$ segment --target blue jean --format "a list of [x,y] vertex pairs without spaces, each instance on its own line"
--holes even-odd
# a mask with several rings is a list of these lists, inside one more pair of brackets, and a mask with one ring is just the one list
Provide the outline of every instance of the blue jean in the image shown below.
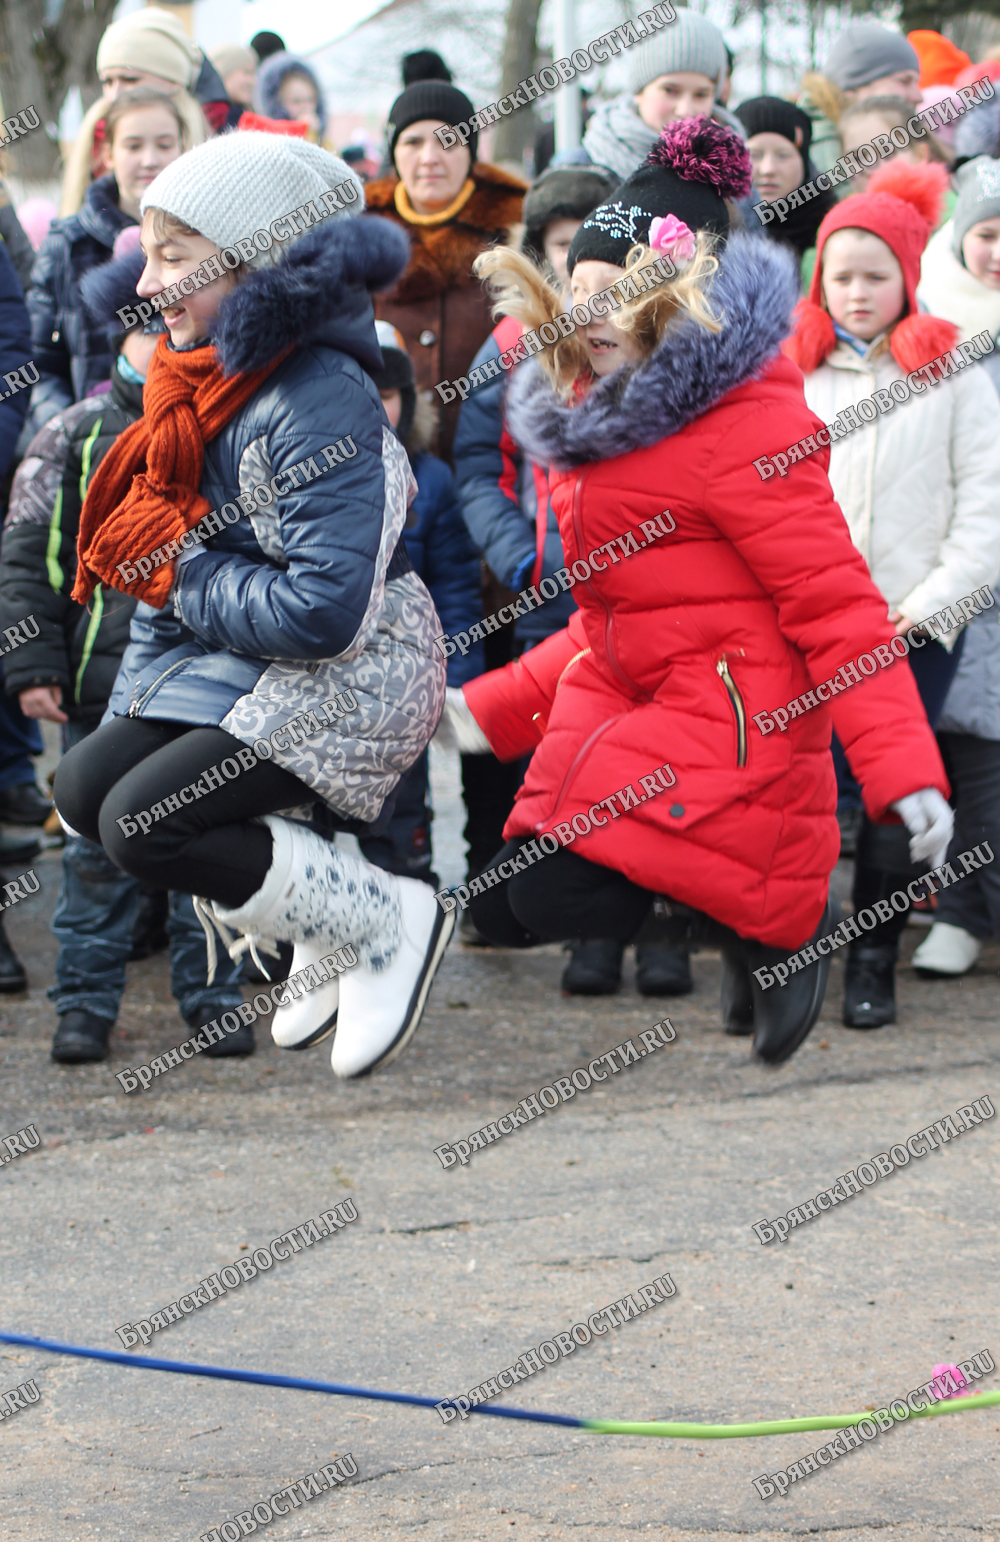
[[[81,837],[68,837],[63,854],[63,879],[52,928],[59,945],[55,985],[47,991],[59,1014],[79,1008],[114,1021],[117,1017],[126,981],[126,969],[141,892],[139,883],[116,867],[98,844]],[[185,1020],[204,1021],[238,1005],[243,999],[237,982],[242,964],[233,964],[222,950],[213,985],[206,985],[207,963],[206,940],[189,895],[171,892],[168,931],[170,939],[171,989]],[[94,725],[69,722],[63,730],[64,752],[88,736]]]

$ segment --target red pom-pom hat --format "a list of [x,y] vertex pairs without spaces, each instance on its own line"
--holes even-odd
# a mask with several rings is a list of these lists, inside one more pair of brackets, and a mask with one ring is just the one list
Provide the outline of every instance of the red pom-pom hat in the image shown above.
[[841,200],[825,217],[817,233],[816,256],[808,298],[796,310],[796,331],[783,350],[809,374],[831,353],[837,342],[833,321],[822,302],[822,261],[826,240],[839,229],[860,229],[875,234],[887,244],[900,264],[904,279],[907,315],[894,329],[889,346],[900,367],[909,372],[952,348],[959,337],[953,324],[918,312],[916,289],[920,274],[920,259],[940,214],[949,179],[943,166],[936,164],[916,166],[898,162],[884,166],[874,173],[865,192]]

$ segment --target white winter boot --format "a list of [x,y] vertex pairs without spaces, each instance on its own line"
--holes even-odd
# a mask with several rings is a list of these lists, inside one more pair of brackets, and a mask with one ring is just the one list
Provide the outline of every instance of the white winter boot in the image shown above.
[[974,965],[982,949],[982,943],[966,930],[945,922],[935,921],[925,939],[915,951],[911,961],[914,969],[942,975],[959,976],[968,972]]
[[[350,1032],[352,1075],[359,1075],[399,1052],[417,1025],[430,984],[450,935],[449,926],[439,947],[439,928],[425,938],[426,959],[414,960],[406,944],[415,924],[405,925],[408,906],[401,891],[421,887],[445,922],[426,885],[402,880],[340,850],[301,825],[270,815],[263,818],[273,837],[272,863],[259,890],[234,911],[198,902],[199,911],[220,931],[233,958],[249,949],[253,954],[270,939],[295,943],[291,977],[314,964],[324,983],[303,982],[302,995],[276,1010],[271,1036],[283,1048],[305,1048],[345,1025],[339,999],[343,988],[335,971],[344,967],[327,956],[350,941],[359,961],[345,976],[344,984],[357,969],[381,979],[390,974],[395,981],[396,999],[369,1026],[359,1047],[356,1017]],[[427,978],[421,995],[412,982],[406,989],[407,963],[410,972]],[[238,929],[244,936],[231,943],[227,928]],[[214,964],[214,938],[210,946],[210,965]],[[419,1011],[412,998],[419,993]],[[403,969],[394,966],[404,957]]]

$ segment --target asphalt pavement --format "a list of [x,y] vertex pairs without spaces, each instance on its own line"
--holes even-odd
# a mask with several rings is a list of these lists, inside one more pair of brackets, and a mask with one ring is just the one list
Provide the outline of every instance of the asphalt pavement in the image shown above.
[[[727,1037],[718,1024],[719,956],[694,957],[695,994],[667,1002],[637,996],[630,954],[620,995],[595,1001],[561,996],[558,947],[519,954],[451,945],[413,1044],[384,1074],[347,1085],[331,1076],[327,1044],[300,1055],[278,1051],[263,1028],[252,1059],[185,1063],[128,1097],[114,1077],[184,1039],[163,954],[134,966],[108,1064],[57,1068],[48,1057],[58,852],[33,862],[42,887],[4,917],[31,976],[29,996],[0,1000],[1,1137],[33,1123],[41,1143],[1,1169],[0,1321],[5,1329],[104,1348],[120,1348],[114,1329],[160,1310],[218,1270],[350,1197],[359,1219],[154,1335],[148,1354],[449,1398],[467,1392],[536,1346],[668,1272],[677,1294],[517,1384],[503,1403],[580,1417],[729,1423],[873,1409],[929,1380],[934,1366],[990,1349],[1000,1365],[996,1237],[1000,1181],[997,1122],[985,1122],[764,1248],[751,1226],[804,1203],[847,1171],[983,1095],[1000,1096],[1000,943],[962,981],[921,981],[903,961],[898,1025],[866,1034],[839,1026],[843,966],[835,961],[823,1017],[800,1053],[778,1070],[751,1063],[747,1040]],[[321,1466],[351,1455],[358,1476],[255,1528],[274,1539],[349,1536],[357,1542],[603,1539],[639,1535],[710,1542],[807,1534],[834,1542],[1000,1542],[999,1407],[901,1425],[765,1503],[751,1480],[802,1458],[829,1435],[729,1440],[650,1439],[472,1416],[445,1424],[433,1410],[124,1368],[0,1344],[0,1394],[33,1378],[41,1397],[0,1422],[0,1532],[5,1542],[89,1542],[89,1538],[193,1542]],[[433,1149],[468,1134],[669,1014],[677,1039],[444,1171]],[[436,771],[442,876],[457,879],[459,809],[454,775]],[[907,929],[904,961],[925,934]]]

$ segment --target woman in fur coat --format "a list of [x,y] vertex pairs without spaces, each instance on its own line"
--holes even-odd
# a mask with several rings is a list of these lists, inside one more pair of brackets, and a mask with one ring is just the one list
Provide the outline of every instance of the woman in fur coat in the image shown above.
[[[206,919],[237,952],[264,940],[295,943],[292,974],[311,968],[312,989],[278,1008],[271,1032],[282,1046],[301,1048],[337,1030],[331,1063],[338,1076],[359,1076],[397,1055],[415,1029],[451,930],[426,884],[388,874],[338,850],[298,821],[315,809],[354,829],[376,826],[402,773],[422,754],[442,709],[446,667],[434,642],[441,630],[429,593],[412,571],[401,536],[414,483],[403,449],[388,427],[369,369],[382,366],[367,285],[390,287],[406,262],[405,240],[383,221],[343,217],[360,204],[360,185],[343,162],[298,138],[248,132],[221,136],[178,160],[153,182],[141,202],[147,265],[137,289],[145,297],[181,285],[162,313],[168,332],[155,353],[144,391],[144,417],[119,437],[98,468],[81,511],[76,599],[84,601],[99,580],[139,596],[129,642],[104,725],[63,759],[56,777],[56,804],[74,830],[100,843],[119,867],[150,885],[199,895]],[[360,961],[338,980],[320,965],[323,956],[350,942]],[[206,284],[203,264],[218,264],[238,243],[243,263]]]
[[[905,819],[919,857],[942,853],[952,826],[941,759],[908,670],[884,669],[855,689],[831,691],[766,736],[753,719],[821,686],[854,658],[894,638],[884,602],[853,545],[827,479],[825,450],[764,483],[752,462],[813,434],[821,425],[803,401],[800,372],[780,351],[798,293],[793,259],[763,236],[731,235],[728,200],[746,196],[750,157],[734,133],[701,117],[668,126],[646,164],[584,222],[569,252],[573,298],[579,305],[665,249],[678,267],[674,278],[624,303],[615,320],[593,321],[515,373],[507,403],[512,432],[532,458],[547,465],[568,567],[585,559],[592,571],[573,588],[580,608],[567,627],[504,671],[487,674],[450,697],[450,720],[505,759],[535,750],[508,825],[503,860],[544,833],[564,847],[474,898],[470,908],[482,932],[514,947],[571,935],[704,940],[723,949],[723,1009],[736,1031],[753,1030],[756,1053],[770,1062],[785,1060],[804,1039],[822,1006],[829,958],[796,967],[780,990],[755,975],[834,931],[838,919],[827,895],[839,844],[829,735],[836,726],[875,821]],[[522,258],[497,252],[479,263],[500,287],[500,307],[536,327],[563,303]],[[674,779],[653,777],[665,762]]]
[[[411,260],[396,286],[376,299],[376,315],[398,328],[414,366],[418,391],[431,392],[437,384],[466,376],[474,357],[493,329],[488,300],[473,272],[474,259],[491,245],[507,240],[512,227],[520,221],[525,183],[477,159],[478,133],[473,131],[467,143],[444,148],[433,131],[474,117],[472,102],[453,85],[431,79],[412,84],[392,103],[387,128],[393,173],[366,185],[367,210],[402,225],[411,239]],[[461,399],[457,394],[442,408],[434,453],[450,464]]]

